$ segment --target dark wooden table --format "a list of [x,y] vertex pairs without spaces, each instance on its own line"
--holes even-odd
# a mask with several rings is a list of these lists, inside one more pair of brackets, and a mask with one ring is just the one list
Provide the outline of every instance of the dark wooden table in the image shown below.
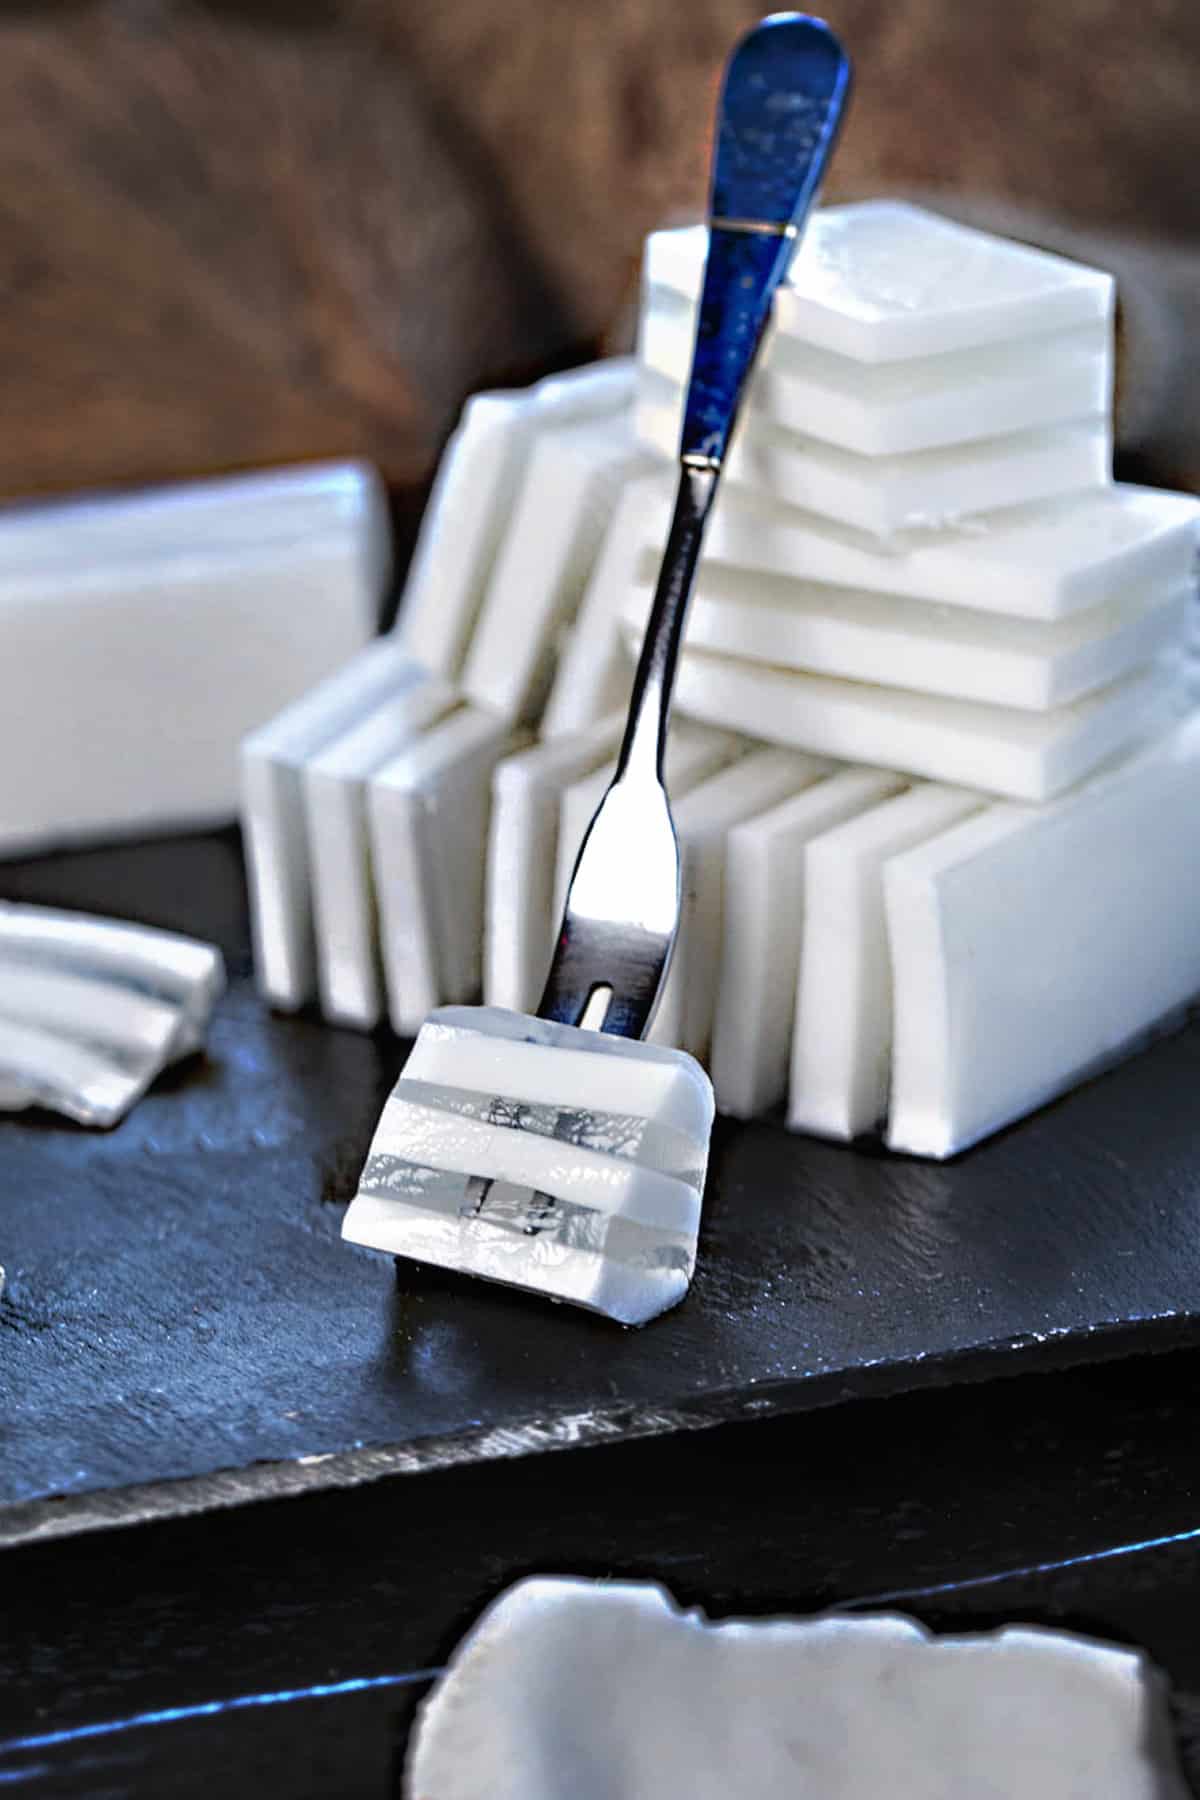
[[1194,1102],[1200,1043],[1195,1027],[946,1169],[802,1142],[769,1125],[722,1131],[696,1292],[678,1312],[642,1334],[340,1248],[336,1231],[374,1116],[401,1054],[395,1042],[267,1018],[247,984],[246,918],[236,837],[230,834],[8,866],[0,892],[141,917],[208,935],[226,948],[235,982],[214,1030],[212,1062],[173,1074],[116,1133],[100,1138],[43,1118],[0,1123],[0,1234],[12,1281],[0,1308],[0,1520],[11,1545],[0,1557],[0,1784],[35,1794],[391,1794],[414,1704],[458,1634],[505,1583],[532,1570],[650,1575],[719,1615],[885,1602],[952,1629],[1017,1618],[1069,1624],[1148,1647],[1174,1677],[1184,1739],[1200,1697],[1200,1634],[1194,1629],[1200,1506],[1200,1161]]

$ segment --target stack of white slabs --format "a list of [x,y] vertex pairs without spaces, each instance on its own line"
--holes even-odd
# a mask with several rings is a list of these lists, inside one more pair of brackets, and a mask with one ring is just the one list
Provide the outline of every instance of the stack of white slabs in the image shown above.
[[238,742],[361,647],[375,632],[390,570],[391,545],[386,496],[369,467],[327,464],[6,511],[0,522],[0,853],[26,853],[97,836],[226,824],[236,816]]
[[[822,210],[811,221],[775,310],[726,473],[730,482],[881,536],[1099,485],[1108,478],[1115,285],[1107,274],[951,223],[907,204],[872,202]],[[653,234],[647,246],[639,339],[639,434],[669,455],[677,443],[706,250],[703,227]]]
[[[743,1118],[784,1104],[793,1127],[847,1139],[882,1128],[893,1148],[942,1158],[1029,1110],[1161,1025],[1200,988],[1189,909],[1178,904],[1200,820],[1200,776],[1186,670],[1200,506],[1195,498],[1110,481],[1113,283],[1106,274],[888,202],[819,211],[784,288],[709,528],[680,665],[668,770],[682,852],[684,918],[653,1036],[708,1063],[720,1108]],[[251,846],[287,839],[256,874],[264,986],[287,1005],[321,992],[331,1015],[412,1032],[433,1005],[477,998],[526,1014],[537,1006],[574,857],[613,770],[631,676],[670,520],[678,428],[704,253],[703,232],[682,230],[649,239],[638,363],[601,366],[536,390],[474,401],[444,463],[397,632],[261,740],[247,763]],[[1140,807],[1155,823],[1135,851],[1132,822]]]

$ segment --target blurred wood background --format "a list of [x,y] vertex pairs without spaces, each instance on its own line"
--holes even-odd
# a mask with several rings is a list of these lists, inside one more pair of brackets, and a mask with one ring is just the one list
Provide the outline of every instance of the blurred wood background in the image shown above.
[[[734,37],[763,10],[745,0],[605,0],[427,0],[0,0],[0,495],[15,496],[351,451],[374,457],[398,491],[419,492],[464,395],[479,385],[526,378],[589,354],[618,328],[646,230],[703,207],[709,126],[720,67]],[[1122,436],[1141,473],[1200,487],[1200,217],[1195,196],[1200,152],[1200,3],[1190,0],[906,0],[830,0],[827,14],[854,54],[859,86],[829,197],[918,190],[943,206],[1106,261],[1121,275],[1123,306]]]

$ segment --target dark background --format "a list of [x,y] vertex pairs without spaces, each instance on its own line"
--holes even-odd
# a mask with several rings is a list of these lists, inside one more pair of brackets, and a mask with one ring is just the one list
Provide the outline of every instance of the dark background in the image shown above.
[[[620,328],[645,231],[704,205],[709,129],[720,69],[733,38],[765,9],[753,0],[505,0],[0,0],[0,495],[44,492],[326,454],[367,453],[415,505],[463,396],[476,386],[529,376],[588,354]],[[1122,436],[1161,480],[1200,484],[1200,424],[1182,399],[1200,361],[1200,255],[1196,172],[1200,165],[1200,5],[1172,0],[838,0],[826,10],[857,63],[857,94],[828,189],[832,199],[915,190],[1101,259],[1122,273],[1127,318]]]

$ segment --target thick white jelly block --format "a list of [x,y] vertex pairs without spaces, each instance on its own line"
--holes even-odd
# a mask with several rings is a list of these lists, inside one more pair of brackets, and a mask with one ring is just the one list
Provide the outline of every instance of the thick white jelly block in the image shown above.
[[756,665],[688,650],[681,656],[676,695],[678,710],[697,720],[838,759],[872,763],[1008,797],[1044,801],[1066,790],[1168,717],[1180,676],[1169,666],[1151,668],[1071,704],[1039,713],[984,705]]
[[[1109,482],[1112,450],[1111,428],[1106,418],[1090,419],[996,437],[950,448],[868,457],[789,432],[751,415],[739,424],[725,467],[730,485],[840,523],[887,542],[900,534],[957,526],[977,516],[1103,486]],[[656,380],[640,390],[636,415],[639,440],[661,453],[678,441],[683,392],[668,387],[665,398]]]
[[409,1749],[405,1792],[445,1800],[611,1800],[725,1800],[734,1795],[766,1800],[1041,1800],[1182,1800],[1185,1791],[1168,1712],[1166,1687],[1145,1658],[1121,1648],[1040,1628],[1008,1627],[986,1635],[938,1636],[897,1614],[708,1621],[699,1608],[681,1609],[663,1588],[649,1584],[539,1576],[522,1580],[495,1600],[452,1655],[448,1668],[422,1706]]
[[[655,578],[666,536],[660,501],[660,471],[629,481],[622,490],[559,662],[539,729],[544,737],[554,738],[584,730],[611,711],[628,703],[632,665],[623,651],[617,624],[649,544],[658,541],[651,581]],[[639,635],[644,631],[650,595],[638,623]]]
[[[680,720],[674,724],[667,745],[665,771],[667,788],[674,801],[681,800],[691,789],[744,754],[748,747],[744,738],[731,733],[697,727]],[[568,885],[588,826],[615,774],[615,758],[569,786],[562,794],[557,847],[552,929],[556,932],[565,902]]]
[[509,724],[480,709],[462,706],[373,774],[367,799],[372,864],[391,1024],[402,1036],[417,1032],[426,1013],[441,1002],[475,1000],[481,990],[485,867],[491,788],[496,765],[525,741]]
[[[1060,621],[1025,620],[779,577],[715,564],[702,567],[688,615],[686,641],[694,648],[813,673],[1037,711],[1065,704],[1115,681],[1150,662],[1180,639],[1189,603],[1189,590],[1133,595]],[[645,551],[622,603],[629,641],[642,630],[653,589],[646,583],[655,556]]]
[[368,1029],[378,1022],[384,1007],[375,879],[371,867],[367,812],[367,786],[370,778],[404,747],[446,713],[455,703],[454,689],[440,679],[419,673],[416,680],[408,678],[358,723],[305,763],[302,775],[311,878],[320,1001],[327,1019]]
[[883,866],[890,856],[936,837],[983,806],[983,796],[922,783],[809,841],[803,852],[804,915],[790,1072],[788,1126],[846,1140],[874,1129],[884,1118],[887,1106],[892,1040],[892,987],[883,896]]
[[486,1004],[526,1012],[535,1010],[545,982],[557,924],[553,909],[561,794],[574,782],[613,760],[625,721],[614,716],[580,733],[537,744],[500,762],[494,774],[488,845],[483,987]]
[[184,551],[125,549],[126,561],[84,555],[51,567],[27,569],[4,581],[0,604],[0,851],[27,851],[114,832],[137,832],[230,822],[237,813],[239,741],[363,646],[375,630],[381,593],[370,542],[377,527],[365,508],[353,525],[261,541],[193,543]]
[[629,402],[633,379],[630,359],[614,359],[544,381],[531,389],[480,393],[467,401],[460,421],[443,452],[406,583],[396,628],[407,650],[430,670],[453,678],[459,674],[525,471],[535,435],[540,428],[618,412]]
[[343,1236],[352,1242],[564,1299],[629,1324],[642,1324],[682,1299],[693,1270],[713,1111],[712,1089],[700,1066],[682,1053],[491,1008],[446,1008],[428,1018],[381,1118],[356,1195],[344,1220]]
[[[1193,577],[1200,522],[1200,498],[1117,483],[1067,499],[980,516],[959,527],[885,542],[835,525],[743,490],[726,489],[719,493],[705,543],[705,561],[782,576],[1033,619],[1057,620],[1130,594],[1181,590]],[[648,529],[649,545],[664,543],[674,488],[674,478],[667,471],[658,476],[660,516]]]
[[628,411],[610,417],[546,428],[536,435],[462,673],[465,698],[513,720],[535,720],[545,702],[561,633],[576,614],[620,492],[626,482],[653,467],[645,452],[637,445]]
[[756,749],[691,789],[672,807],[680,853],[680,922],[667,978],[649,1035],[650,1040],[684,1049],[706,1064],[709,1057],[723,929],[723,902],[728,834],[735,825],[767,809],[828,772],[829,763],[780,749]]
[[1194,898],[1200,891],[1200,716],[1194,714],[1141,752],[1047,809],[997,804],[936,842],[890,861],[883,875],[895,989],[895,1048],[888,1142],[892,1148],[932,1157],[949,1156],[1034,1109],[1135,1045],[1149,1031],[1200,992],[1200,930]]
[[[769,330],[747,398],[745,416],[872,458],[956,445],[1109,413],[1112,400],[1113,359],[1111,326],[1105,322],[1046,332],[1001,344],[871,366],[800,342]],[[698,309],[665,289],[645,289],[639,332],[639,364],[683,389],[689,376]]]
[[787,1094],[804,909],[803,854],[808,842],[902,790],[903,778],[887,770],[846,767],[730,831],[726,855],[722,942],[709,1067],[720,1110],[738,1118],[748,1118],[775,1107]]
[[313,878],[305,813],[303,773],[306,764],[387,699],[427,678],[394,634],[370,643],[345,665],[243,741],[241,748],[241,819],[250,894],[255,968],[260,992],[276,1007],[292,1011],[311,1000],[317,992],[317,966],[312,904]]
[[[869,364],[931,356],[1050,331],[1107,322],[1113,311],[1114,281],[1108,274],[1022,244],[960,225],[931,212],[902,202],[882,200],[819,209],[810,218],[786,282],[774,302],[775,332]],[[654,233],[646,242],[646,281],[690,296],[698,292],[707,248],[707,229],[697,226]]]

